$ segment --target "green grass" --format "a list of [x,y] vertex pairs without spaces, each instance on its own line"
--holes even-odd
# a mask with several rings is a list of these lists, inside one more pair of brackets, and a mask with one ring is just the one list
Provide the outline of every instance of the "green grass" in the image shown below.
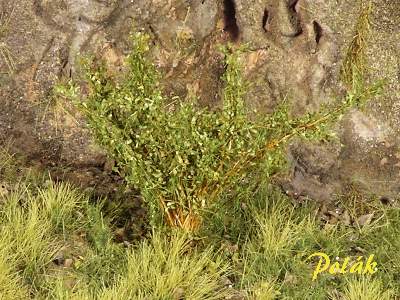
[[[48,184],[47,188],[26,187],[19,192],[12,192],[1,198],[0,217],[0,292],[2,299],[27,299],[31,297],[38,299],[120,299],[122,295],[125,299],[174,299],[174,293],[183,293],[190,299],[221,299],[230,293],[220,283],[221,276],[228,274],[228,266],[214,253],[212,248],[197,250],[190,243],[191,239],[181,234],[164,234],[154,233],[150,239],[132,248],[127,249],[115,242],[109,220],[113,216],[103,216],[101,204],[91,204],[88,197],[67,185]],[[58,266],[53,262],[59,253],[75,262],[69,267]]]
[[[29,299],[163,299],[176,299],[183,295],[184,299],[224,299],[231,294],[240,292],[248,299],[391,299],[400,294],[398,283],[400,245],[397,238],[400,233],[400,208],[375,205],[372,209],[379,221],[368,224],[368,230],[360,230],[359,226],[341,224],[327,227],[316,213],[317,207],[311,204],[295,207],[287,197],[272,189],[260,189],[242,194],[237,200],[248,205],[248,213],[242,213],[240,222],[248,225],[229,237],[216,234],[213,239],[203,235],[191,236],[181,232],[157,231],[127,249],[113,239],[113,229],[108,216],[103,215],[101,206],[92,203],[80,192],[66,185],[51,185],[43,189],[27,188],[21,192],[14,192],[2,199],[0,215],[0,293],[3,299]],[[311,280],[314,265],[306,259],[310,254],[321,251],[332,257],[357,257],[356,247],[364,250],[366,255],[375,254],[379,270],[375,275],[360,275],[348,274],[335,276],[325,273],[319,275],[316,281]],[[73,258],[73,266],[58,266],[52,261],[60,251],[67,258]],[[228,242],[239,244],[230,250],[220,246]],[[225,278],[229,278],[232,289],[223,284]],[[258,205],[248,203],[251,198]]]
[[115,299],[121,297],[125,299],[176,299],[178,293],[182,295],[185,299],[223,299],[229,295],[229,291],[221,285],[221,276],[227,274],[228,268],[227,264],[220,260],[214,259],[215,255],[212,248],[204,249],[198,251],[190,245],[190,241],[184,235],[178,234],[173,234],[169,239],[159,234],[154,234],[150,242],[144,242],[135,249],[128,253],[128,259],[127,274],[119,279],[115,287],[105,292],[104,297],[107,299]]
[[[262,285],[272,293],[279,294],[278,299],[326,299],[336,291],[349,299],[392,299],[393,295],[400,295],[398,280],[399,269],[398,260],[400,245],[397,240],[400,232],[398,207],[386,207],[382,205],[375,199],[373,208],[369,208],[369,212],[373,212],[375,217],[371,224],[362,226],[356,224],[346,225],[341,222],[335,225],[326,225],[316,212],[316,206],[312,204],[307,204],[301,207],[294,207],[290,200],[276,192],[253,194],[252,198],[263,197],[266,201],[266,207],[255,214],[256,229],[241,249],[242,259],[237,276],[241,278],[240,285],[250,295],[255,295]],[[315,282],[310,279],[315,266],[306,257],[316,252],[325,252],[333,261],[336,256],[341,258],[350,257],[354,261],[359,255],[368,256],[373,253],[378,263],[378,273],[371,275],[361,275],[347,274],[334,276],[327,273],[320,274]],[[364,249],[365,253],[356,252],[356,248]],[[367,298],[375,292],[378,298]],[[348,195],[340,201],[348,203]],[[364,296],[356,297],[357,293]],[[341,208],[346,209],[343,204]]]
[[349,280],[345,289],[345,293],[344,300],[356,300],[360,299],[371,300],[385,300],[394,299],[395,294],[394,294],[393,290],[389,289],[385,290],[384,285],[380,280],[361,278],[363,279],[357,279]]

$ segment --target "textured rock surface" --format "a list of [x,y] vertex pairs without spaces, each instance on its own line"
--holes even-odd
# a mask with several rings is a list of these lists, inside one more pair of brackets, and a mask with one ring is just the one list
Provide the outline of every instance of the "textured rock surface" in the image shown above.
[[[333,190],[326,196],[330,198],[348,184],[355,184],[364,191],[372,192],[379,196],[398,197],[400,192],[399,143],[399,123],[398,106],[400,102],[400,87],[399,68],[400,46],[399,42],[400,32],[400,20],[399,15],[400,3],[395,1],[375,0],[373,4],[372,21],[372,33],[370,37],[368,55],[370,83],[384,78],[388,81],[384,94],[371,101],[364,112],[355,111],[346,116],[341,124],[341,142],[343,146],[335,152],[325,154],[328,161],[330,157],[335,157],[337,161],[332,167],[323,169],[331,175],[328,183],[323,184],[321,190]],[[340,54],[339,59],[343,59],[348,44],[352,36],[359,9],[352,1],[308,1],[311,18],[316,19],[330,28],[336,37],[337,45]],[[299,181],[305,184],[297,184],[296,192],[300,194],[307,186],[307,181],[300,178],[308,178],[308,172],[298,171],[294,168],[293,174],[294,182]],[[308,160],[304,154],[294,161],[298,161],[306,158],[305,164],[309,166],[318,165],[318,161],[311,156]],[[321,179],[319,183],[325,183]]]
[[[59,80],[77,76],[79,71],[77,60],[80,54],[90,52],[104,58],[116,71],[123,67],[123,58],[129,49],[128,37],[133,22],[136,29],[150,32],[154,41],[153,53],[156,64],[164,71],[166,92],[182,96],[199,95],[203,105],[218,106],[223,64],[216,45],[230,41],[249,44],[251,50],[244,56],[246,76],[252,83],[248,96],[248,107],[269,113],[283,98],[291,102],[293,115],[320,108],[321,104],[338,100],[345,92],[339,78],[339,71],[360,10],[356,1],[348,0],[152,0],[96,0],[23,0],[17,1],[3,0],[0,5],[2,26],[10,15],[7,30],[0,30],[0,51],[8,51],[11,58],[0,57],[0,140],[4,143],[12,139],[12,151],[25,154],[35,164],[47,166],[57,175],[61,174],[86,186],[107,185],[116,180],[110,178],[104,154],[94,146],[80,117],[66,101],[51,99],[51,87]],[[311,197],[317,200],[330,200],[349,183],[356,183],[369,192],[374,192],[380,196],[397,197],[400,191],[400,153],[398,136],[400,129],[400,72],[399,67],[400,41],[400,1],[374,0],[372,35],[368,52],[371,82],[386,77],[388,82],[384,95],[372,100],[365,112],[355,111],[347,115],[337,127],[341,144],[317,145],[293,143],[288,150],[292,165],[291,174],[281,185],[294,195]]]

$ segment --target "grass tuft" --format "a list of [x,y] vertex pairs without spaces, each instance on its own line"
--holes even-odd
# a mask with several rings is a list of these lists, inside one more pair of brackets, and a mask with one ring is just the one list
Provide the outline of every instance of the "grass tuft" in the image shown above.
[[367,63],[366,54],[370,32],[371,20],[371,15],[373,8],[371,1],[360,0],[361,12],[356,23],[354,36],[350,43],[344,60],[341,72],[342,80],[347,86],[355,92],[361,90],[364,86],[359,86],[361,81],[363,81],[367,72]]
[[362,278],[360,279],[353,279],[349,280],[345,289],[344,296],[342,299],[347,300],[387,300],[394,299],[394,295],[393,291],[389,289],[385,289],[383,285],[380,280],[373,279],[369,278]]
[[[14,261],[10,261],[8,253],[9,249],[5,248],[1,248],[0,253],[0,291],[1,299],[7,300],[16,299],[28,299],[29,293],[28,286],[23,284],[23,280],[20,275],[16,271],[17,267]],[[1,246],[4,247],[3,243]]]
[[43,273],[46,266],[51,261],[54,254],[61,245],[55,242],[52,235],[52,226],[51,222],[43,212],[40,204],[34,196],[26,189],[21,192],[13,192],[6,200],[0,211],[0,221],[2,225],[0,229],[0,248],[8,249],[6,253],[10,256],[9,259],[16,265],[18,269],[22,270],[21,275],[25,282],[35,286],[38,284],[39,274]]
[[275,203],[276,199],[269,199],[273,201],[268,202],[265,212],[259,214],[258,219],[260,230],[258,236],[258,240],[257,244],[261,247],[266,255],[275,260],[280,256],[285,256],[285,257],[293,255],[292,250],[297,243],[302,237],[304,235],[311,231],[315,225],[312,219],[309,218],[301,219],[296,216],[294,212],[294,207],[289,206],[287,202],[280,201],[279,203]]
[[138,248],[131,251],[128,255],[128,261],[127,274],[120,278],[115,287],[105,292],[102,298],[109,299],[192,299],[225,299],[230,294],[228,290],[221,286],[221,276],[227,274],[228,270],[228,266],[220,260],[216,259],[211,248],[200,251],[193,249],[190,245],[190,241],[183,234],[173,234],[169,239],[159,234],[154,234],[150,242],[144,242]]

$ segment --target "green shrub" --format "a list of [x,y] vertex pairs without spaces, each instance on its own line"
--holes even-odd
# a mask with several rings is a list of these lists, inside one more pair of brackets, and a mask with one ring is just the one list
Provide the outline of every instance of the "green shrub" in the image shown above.
[[159,79],[160,75],[148,58],[148,36],[138,33],[132,36],[133,49],[127,60],[128,70],[123,80],[118,81],[109,74],[104,64],[97,62],[86,61],[87,79],[90,88],[85,101],[81,101],[82,95],[74,85],[58,90],[75,99],[84,113],[97,140],[117,163],[116,169],[123,175],[129,185],[139,189],[150,210],[150,216],[153,224],[158,224],[162,217],[167,224],[188,229],[197,229],[201,223],[202,211],[209,209],[221,195],[261,165],[267,168],[269,175],[280,169],[284,160],[279,146],[294,136],[322,139],[327,137],[326,124],[331,120],[341,115],[346,108],[356,105],[361,99],[361,95],[350,95],[338,106],[316,114],[309,114],[297,119],[290,119],[287,106],[283,105],[273,114],[252,120],[247,116],[244,101],[246,85],[242,77],[240,54],[245,50],[231,45],[222,49],[225,56],[226,71],[222,78],[225,85],[223,92],[223,104],[221,109],[211,110],[199,108],[194,101],[169,101],[162,95]]
[[154,218],[164,211],[168,224],[189,228],[196,227],[199,223],[199,210],[208,206],[208,203],[218,197],[218,192],[240,177],[240,173],[226,175],[239,162],[244,158],[253,157],[260,146],[254,124],[247,121],[244,109],[243,98],[244,84],[238,67],[237,54],[227,54],[227,72],[224,78],[226,85],[224,93],[224,108],[213,112],[197,108],[194,102],[187,102],[168,109],[158,86],[158,75],[154,67],[146,58],[148,49],[146,36],[137,33],[133,40],[134,49],[128,59],[129,71],[123,84],[116,84],[108,77],[103,66],[91,70],[88,77],[91,88],[91,92],[83,106],[91,127],[99,141],[118,163],[119,171],[123,172],[128,183],[138,188],[149,205]]

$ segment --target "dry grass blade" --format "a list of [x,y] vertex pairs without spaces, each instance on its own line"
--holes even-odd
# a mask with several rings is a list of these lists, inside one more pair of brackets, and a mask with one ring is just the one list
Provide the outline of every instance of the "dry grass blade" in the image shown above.
[[0,13],[0,56],[6,65],[8,69],[8,73],[11,74],[16,70],[16,66],[15,59],[6,43],[4,41],[10,27],[11,18],[12,18],[15,8],[13,7],[10,12],[7,13],[4,9],[4,11]]
[[9,28],[10,21],[15,9],[13,6],[10,13],[8,13],[4,11],[0,13],[0,38],[3,38],[7,32]]
[[8,70],[9,73],[13,73],[16,69],[16,63],[14,58],[11,52],[8,47],[5,43],[0,43],[0,53],[3,60],[7,66]]
[[361,13],[358,19],[355,29],[355,33],[347,51],[341,71],[342,79],[346,85],[353,88],[354,80],[359,76],[363,76],[366,72],[366,52],[370,31],[372,7],[372,2],[369,1],[366,5],[363,0],[361,3]]

